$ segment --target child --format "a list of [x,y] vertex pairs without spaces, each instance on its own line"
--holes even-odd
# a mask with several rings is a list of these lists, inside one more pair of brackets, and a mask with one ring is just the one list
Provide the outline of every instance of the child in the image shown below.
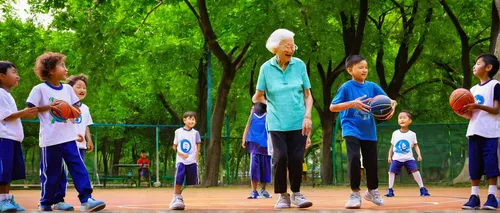
[[395,175],[399,175],[402,167],[404,166],[409,174],[412,173],[415,180],[418,184],[420,188],[420,196],[430,196],[426,188],[424,187],[422,179],[419,171],[417,165],[413,156],[412,147],[414,147],[418,157],[418,161],[421,161],[422,159],[419,147],[417,141],[415,133],[408,128],[412,121],[412,116],[410,112],[406,111],[400,111],[398,118],[398,123],[402,128],[393,132],[391,142],[391,146],[389,150],[388,158],[388,162],[391,163],[389,171],[389,187],[385,196],[390,197],[394,197],[394,192],[392,188],[394,183]]
[[[266,105],[258,101],[254,106],[249,118],[243,135],[242,144],[242,148],[248,148],[250,155],[250,168],[252,191],[248,199],[255,199],[259,197],[270,198],[272,197],[266,190],[266,184],[271,182],[272,167],[271,162],[271,156],[268,155],[267,143],[268,137],[266,127]],[[257,192],[257,187],[259,181],[262,185],[260,192]]]
[[17,204],[18,203],[14,200],[14,196],[9,194],[10,184],[13,180],[20,180],[25,178],[25,165],[21,143],[24,137],[23,129],[20,118],[31,118],[35,116],[37,112],[37,108],[28,108],[18,111],[14,99],[10,93],[12,88],[16,87],[20,78],[16,70],[16,67],[11,62],[5,61],[0,61],[0,168],[2,168],[0,171],[0,212],[20,211],[24,211],[25,209]]
[[[90,133],[88,126],[93,124],[93,122],[89,110],[88,106],[82,103],[80,107],[81,113],[80,117],[71,121],[76,127],[78,139],[76,140],[79,151],[80,156],[84,161],[85,152],[91,152],[93,149],[93,145]],[[88,77],[82,74],[74,76],[73,75],[66,79],[66,83],[70,85],[74,91],[80,101],[86,97],[86,90],[88,79]],[[66,193],[68,181],[67,183],[67,171],[63,171],[60,178],[59,185],[58,189],[56,193],[55,200],[64,200]],[[75,208],[69,204],[65,202],[60,202],[54,205],[54,209],[71,211]],[[88,149],[86,148],[88,143]]]
[[484,54],[477,57],[473,69],[474,75],[480,79],[480,84],[473,86],[470,90],[475,98],[475,103],[465,105],[463,109],[456,113],[465,118],[470,119],[467,131],[468,143],[469,171],[471,180],[472,190],[471,195],[468,202],[463,205],[461,209],[479,209],[480,205],[479,190],[479,185],[482,174],[488,178],[488,194],[487,201],[483,204],[482,209],[494,210],[498,208],[498,202],[495,196],[497,188],[497,176],[499,176],[498,160],[497,153],[498,139],[500,135],[499,127],[500,123],[499,107],[500,93],[500,86],[498,81],[492,78],[498,72],[499,64],[497,57],[491,54]]
[[139,165],[139,173],[140,181],[142,181],[147,180],[147,179],[149,176],[149,170],[148,170],[150,163],[149,159],[146,156],[146,152],[143,150],[142,149],[140,159],[137,160],[137,164]]
[[[365,80],[368,73],[368,68],[366,59],[358,55],[352,55],[346,59],[346,69],[353,79],[343,84],[339,89],[330,106],[331,112],[340,112],[340,116],[342,127],[342,135],[346,142],[350,176],[350,184],[352,192],[350,198],[345,207],[349,209],[356,209],[361,207],[360,182],[360,149],[363,156],[363,162],[366,172],[367,186],[368,190],[363,197],[368,200],[379,206],[383,205],[383,201],[377,189],[378,188],[377,141],[376,128],[374,118],[370,112],[370,108],[367,104],[371,99],[377,95],[387,95],[377,84]],[[389,120],[393,115],[396,102],[392,99],[392,105],[393,111],[389,116]]]
[[62,180],[61,175],[64,171],[62,166],[64,161],[73,179],[75,187],[79,193],[78,197],[81,203],[80,211],[98,211],[104,209],[106,204],[104,202],[93,199],[91,195],[93,191],[90,182],[89,174],[78,149],[76,141],[79,138],[76,126],[72,122],[53,116],[51,110],[58,110],[57,105],[64,101],[76,107],[80,106],[80,101],[71,86],[59,82],[66,79],[67,71],[64,62],[67,57],[59,53],[47,52],[37,58],[35,66],[35,73],[44,83],[39,84],[32,89],[27,100],[28,107],[36,107],[38,110],[38,116],[40,120],[40,125],[39,144],[41,148],[40,165],[40,180],[42,188],[41,199],[39,205],[40,211],[52,211],[52,204],[55,210],[71,211],[74,207],[64,202],[63,198],[58,193],[59,184]]
[[183,117],[184,127],[176,130],[175,133],[173,145],[173,149],[177,151],[176,164],[176,174],[174,190],[174,196],[170,205],[170,209],[175,210],[184,210],[185,207],[182,195],[181,196],[183,183],[186,185],[198,185],[198,170],[197,166],[198,160],[198,156],[200,149],[201,138],[198,131],[193,128],[196,123],[196,113],[189,111],[184,113]]

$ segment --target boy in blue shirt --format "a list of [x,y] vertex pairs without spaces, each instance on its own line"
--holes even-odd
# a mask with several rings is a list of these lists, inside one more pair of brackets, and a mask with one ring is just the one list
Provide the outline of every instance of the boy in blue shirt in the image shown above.
[[[357,209],[361,207],[360,182],[361,175],[360,172],[360,149],[363,156],[363,164],[365,168],[368,191],[364,195],[365,200],[372,201],[375,205],[383,206],[383,201],[378,191],[377,138],[375,120],[370,111],[369,103],[374,96],[387,94],[376,84],[365,80],[368,73],[368,68],[366,59],[358,55],[352,55],[346,59],[346,69],[353,78],[341,86],[337,92],[330,106],[330,111],[335,112],[339,112],[342,128],[342,135],[346,142],[350,176],[350,184],[352,191],[350,198],[345,207],[349,209]],[[389,119],[393,116],[396,105],[396,101],[392,100],[393,112],[389,115]]]

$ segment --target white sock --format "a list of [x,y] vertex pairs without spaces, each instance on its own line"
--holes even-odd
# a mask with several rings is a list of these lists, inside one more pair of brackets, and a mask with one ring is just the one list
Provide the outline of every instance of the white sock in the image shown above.
[[415,171],[417,172],[412,173],[415,180],[419,186],[420,188],[424,187],[422,179],[419,171]]
[[488,195],[491,194],[496,195],[497,187],[496,185],[489,185],[488,190]]
[[471,196],[472,195],[479,195],[479,186],[472,186]]
[[2,201],[8,199],[9,199],[8,196],[8,194],[0,194],[0,201]]
[[393,188],[395,177],[395,173],[390,172],[389,175],[389,188]]

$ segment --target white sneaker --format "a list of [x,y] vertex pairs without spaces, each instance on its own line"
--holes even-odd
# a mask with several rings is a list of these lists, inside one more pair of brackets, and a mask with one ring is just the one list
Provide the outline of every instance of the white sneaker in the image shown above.
[[180,195],[174,195],[174,196],[170,204],[169,208],[172,210],[184,210],[185,206],[184,204],[183,197]]
[[313,205],[311,201],[307,200],[304,195],[299,192],[294,192],[291,196],[291,202],[299,208],[307,208],[312,206]]
[[384,204],[384,202],[377,189],[373,189],[375,190],[367,190],[364,196],[364,198],[365,200],[373,202],[375,205],[379,206],[383,206]]
[[281,193],[275,205],[275,208],[278,209],[286,208],[290,208],[291,205],[290,194],[286,193]]
[[346,204],[345,203],[345,208],[348,209],[359,209],[361,206],[362,202],[360,193],[359,191],[357,192],[352,192],[350,196],[350,198]]

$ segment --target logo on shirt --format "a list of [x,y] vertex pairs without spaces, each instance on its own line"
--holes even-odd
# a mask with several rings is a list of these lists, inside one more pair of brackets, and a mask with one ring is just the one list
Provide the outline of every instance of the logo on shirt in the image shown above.
[[[67,119],[60,117],[56,115],[51,111],[53,110],[49,110],[49,114],[52,116],[51,123],[52,124],[57,123],[55,122],[62,123],[66,123]],[[51,103],[55,101],[56,99],[54,97],[50,97],[49,100]]]
[[358,117],[362,120],[369,120],[371,115],[371,113],[367,112],[363,112],[356,109],[355,110],[354,116]]
[[190,141],[186,139],[182,139],[180,142],[180,147],[182,152],[185,153],[189,153],[191,151],[192,147],[192,145]]
[[402,154],[406,154],[410,152],[410,143],[406,140],[402,139],[404,140],[399,140],[394,147],[395,148],[394,152],[397,153]]
[[474,99],[475,97],[475,102],[478,104],[482,104],[480,105],[484,104],[484,97],[483,96],[478,94],[478,95],[475,96]]
[[82,114],[80,114],[79,118],[74,119],[74,121],[76,124],[80,124],[81,123],[83,119],[82,118]]

